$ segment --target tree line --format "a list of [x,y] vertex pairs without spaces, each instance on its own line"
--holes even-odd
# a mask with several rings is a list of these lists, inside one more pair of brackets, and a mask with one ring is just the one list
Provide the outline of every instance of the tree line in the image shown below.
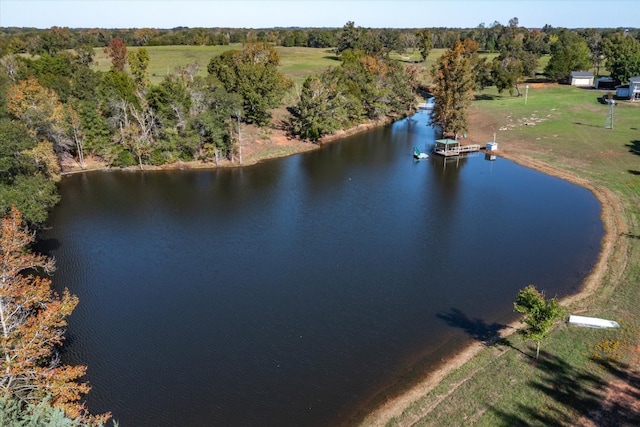
[[[53,54],[63,50],[70,50],[82,47],[102,48],[108,45],[115,39],[120,39],[128,46],[134,47],[176,45],[194,45],[203,46],[266,42],[276,46],[325,48],[336,47],[343,33],[343,28],[268,28],[262,29],[240,28],[198,28],[178,27],[170,29],[144,28],[119,29],[54,27],[47,29],[0,27],[0,57],[10,54],[24,54],[39,55],[45,53]],[[509,27],[513,23],[503,24],[496,21],[490,24],[480,23],[476,28],[448,28],[444,27],[396,29],[388,28],[369,28],[357,27],[358,31],[370,39],[377,39],[388,49],[400,52],[417,48],[422,33],[428,31],[433,47],[438,49],[449,48],[457,40],[471,39],[477,42],[481,52],[497,52],[504,42],[503,35],[505,27]],[[564,29],[547,25],[537,29],[520,28],[528,50],[549,53],[551,38]],[[622,30],[614,28],[584,28],[571,30],[586,37],[590,34],[598,34],[602,39]],[[628,34],[638,39],[640,33],[640,29],[629,29]]]
[[0,424],[4,426],[45,426],[92,426],[103,425],[112,416],[108,413],[97,415],[90,414],[81,399],[91,388],[82,378],[87,370],[85,366],[72,366],[61,363],[58,351],[64,340],[66,320],[79,301],[65,289],[61,296],[51,290],[51,282],[47,275],[56,268],[52,259],[31,252],[30,247],[35,239],[17,208],[12,207],[9,213],[0,222],[0,356],[1,360],[0,379]]

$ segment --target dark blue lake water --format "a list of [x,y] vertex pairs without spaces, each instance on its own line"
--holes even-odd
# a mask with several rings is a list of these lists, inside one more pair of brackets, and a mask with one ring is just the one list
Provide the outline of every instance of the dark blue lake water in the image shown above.
[[386,392],[429,372],[474,339],[483,339],[516,317],[511,306],[518,290],[531,283],[553,297],[575,293],[597,259],[603,231],[598,201],[585,189],[501,159],[487,160],[484,154],[448,163],[435,157],[417,163],[411,156],[414,145],[423,150],[433,143],[433,133],[423,112],[412,118],[307,153],[242,168],[202,171],[138,172],[95,172],[64,177],[60,186],[62,201],[53,212],[39,249],[58,259],[53,283],[79,296],[80,303],[70,320],[65,361],[87,365],[92,389],[87,401],[92,412],[112,411],[121,426],[323,426],[351,423],[377,403]]

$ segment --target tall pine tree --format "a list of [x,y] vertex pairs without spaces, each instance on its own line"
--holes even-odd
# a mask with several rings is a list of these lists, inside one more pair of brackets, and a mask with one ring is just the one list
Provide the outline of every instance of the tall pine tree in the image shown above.
[[473,97],[473,90],[475,83],[472,71],[473,65],[471,43],[456,41],[453,47],[447,50],[434,65],[431,72],[433,80],[432,92],[436,101],[435,106],[431,114],[433,123],[439,126],[443,135],[451,135],[456,139],[458,134],[467,131],[468,123],[468,110]]

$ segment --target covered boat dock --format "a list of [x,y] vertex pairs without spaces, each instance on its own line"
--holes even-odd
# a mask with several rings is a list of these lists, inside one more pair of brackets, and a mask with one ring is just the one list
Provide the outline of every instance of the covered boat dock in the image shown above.
[[479,144],[461,145],[459,141],[454,139],[439,139],[435,141],[434,153],[444,156],[457,156],[461,154],[480,151],[481,147]]

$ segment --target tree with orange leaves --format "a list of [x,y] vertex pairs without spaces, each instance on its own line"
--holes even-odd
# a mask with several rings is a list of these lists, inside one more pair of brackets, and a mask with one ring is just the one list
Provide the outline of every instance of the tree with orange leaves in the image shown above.
[[104,53],[111,59],[112,63],[112,68],[119,71],[123,71],[126,64],[127,58],[127,48],[123,40],[117,37],[111,41],[109,45],[104,48]]
[[86,366],[70,366],[61,364],[56,353],[57,348],[63,343],[66,320],[78,303],[78,299],[65,289],[61,297],[51,290],[51,280],[35,273],[41,272],[48,273],[54,270],[54,261],[42,255],[30,253],[29,246],[34,242],[34,236],[23,222],[21,213],[13,206],[8,216],[2,219],[0,230],[0,394],[27,404],[40,402],[48,399],[53,406],[62,409],[68,417],[90,424],[104,423],[110,418],[110,414],[95,416],[89,414],[80,400],[90,389],[88,383],[78,381],[86,372]]
[[54,179],[58,178],[60,170],[56,154],[69,151],[70,141],[65,131],[64,124],[65,108],[54,91],[42,86],[35,77],[31,76],[10,86],[7,92],[7,109],[10,115],[20,120],[27,128],[32,136],[38,140],[38,145],[32,154],[40,169],[48,176]]

